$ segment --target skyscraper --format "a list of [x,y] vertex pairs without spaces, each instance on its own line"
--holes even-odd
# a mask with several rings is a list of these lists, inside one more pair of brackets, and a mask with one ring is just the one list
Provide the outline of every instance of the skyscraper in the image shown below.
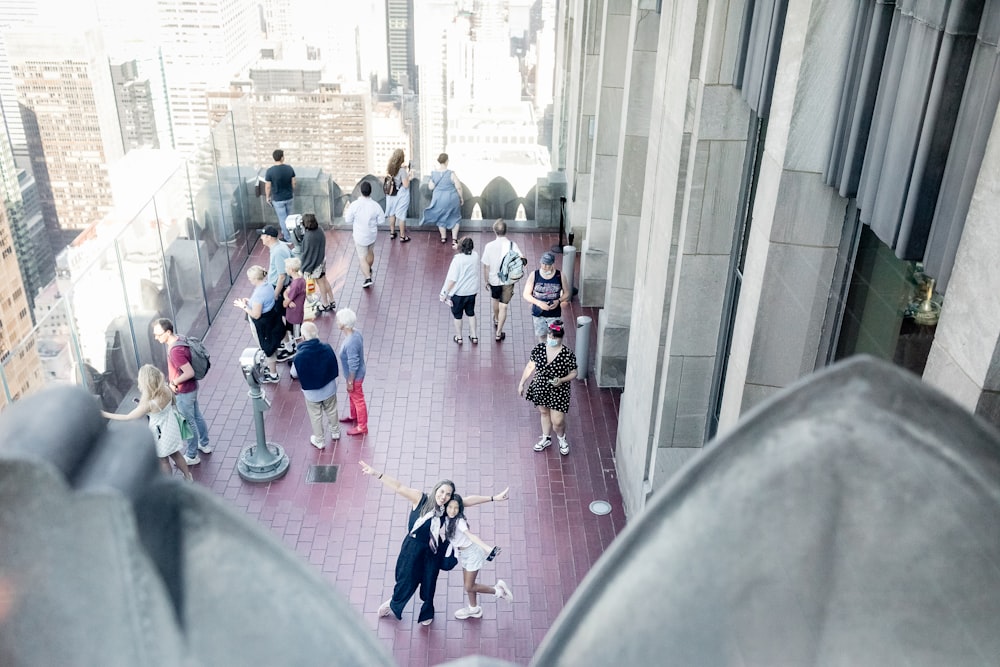
[[111,63],[110,67],[117,105],[123,143],[126,151],[142,147],[159,148],[153,98],[153,88],[150,81],[139,74],[137,61],[133,60]]
[[46,224],[52,232],[81,229],[103,218],[111,210],[112,200],[107,166],[124,154],[111,77],[99,32],[95,27],[81,31],[39,25],[17,29],[7,33],[8,55],[18,97],[32,169],[39,188],[39,196]]
[[386,24],[387,38],[386,42],[390,90],[401,89],[402,92],[419,92],[415,74],[414,37],[413,6],[412,0],[386,0]]

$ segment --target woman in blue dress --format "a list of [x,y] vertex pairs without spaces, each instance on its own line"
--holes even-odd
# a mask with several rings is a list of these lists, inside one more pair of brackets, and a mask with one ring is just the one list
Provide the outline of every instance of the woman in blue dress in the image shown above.
[[428,187],[432,192],[431,204],[424,210],[421,224],[430,223],[438,226],[442,243],[447,243],[447,231],[451,229],[452,237],[452,247],[457,250],[461,216],[461,207],[464,203],[461,191],[461,184],[455,173],[448,168],[449,157],[445,152],[438,156],[438,164],[436,169],[429,178]]

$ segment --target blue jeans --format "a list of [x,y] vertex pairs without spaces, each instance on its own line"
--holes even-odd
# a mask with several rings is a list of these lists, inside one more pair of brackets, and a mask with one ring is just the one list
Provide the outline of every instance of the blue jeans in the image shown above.
[[186,443],[186,456],[193,459],[197,454],[197,445],[209,446],[208,428],[198,404],[197,397],[197,390],[193,392],[175,394],[175,400],[177,408],[190,424],[194,433],[193,437]]
[[277,216],[282,234],[282,240],[289,241],[291,237],[286,225],[286,220],[292,209],[293,198],[288,200],[278,201],[272,201],[272,206]]

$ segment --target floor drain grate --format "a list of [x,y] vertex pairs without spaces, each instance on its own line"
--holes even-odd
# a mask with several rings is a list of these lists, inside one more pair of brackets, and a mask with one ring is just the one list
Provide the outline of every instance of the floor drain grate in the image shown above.
[[311,465],[308,469],[306,481],[310,483],[332,483],[337,480],[338,465]]
[[611,505],[607,501],[597,500],[591,503],[589,507],[590,511],[594,514],[600,516],[609,514],[612,509]]

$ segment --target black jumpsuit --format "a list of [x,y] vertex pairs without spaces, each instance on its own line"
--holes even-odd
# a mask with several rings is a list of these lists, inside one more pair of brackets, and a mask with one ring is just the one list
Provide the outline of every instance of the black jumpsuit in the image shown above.
[[395,572],[396,581],[390,606],[397,619],[401,618],[402,611],[419,586],[422,603],[419,615],[418,622],[433,618],[434,614],[433,600],[439,571],[440,556],[447,547],[447,542],[443,541],[438,544],[436,552],[432,551],[430,545],[431,527],[434,522],[431,518],[414,530],[413,526],[419,518],[419,509],[427,499],[427,494],[423,493],[417,507],[411,511],[408,521],[409,534],[405,537],[396,563]]

